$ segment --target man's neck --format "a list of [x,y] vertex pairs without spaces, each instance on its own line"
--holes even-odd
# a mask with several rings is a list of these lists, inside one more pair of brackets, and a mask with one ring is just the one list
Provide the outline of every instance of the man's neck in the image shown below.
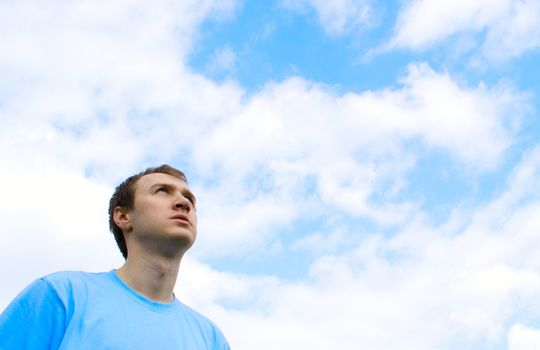
[[127,285],[139,293],[152,300],[164,303],[171,303],[174,299],[173,291],[177,278],[181,257],[172,258],[157,256],[148,256],[144,254],[129,254],[123,266],[116,270],[117,276]]

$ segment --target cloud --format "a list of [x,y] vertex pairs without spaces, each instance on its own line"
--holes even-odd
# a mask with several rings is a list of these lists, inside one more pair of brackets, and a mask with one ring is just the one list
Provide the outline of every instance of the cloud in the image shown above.
[[[212,188],[213,196],[204,202],[213,204],[204,210],[208,213],[207,239],[220,247],[235,246],[236,252],[253,250],[267,235],[265,227],[285,227],[309,212],[321,214],[322,207],[328,213],[342,211],[353,217],[364,217],[383,225],[393,225],[404,222],[417,210],[419,203],[411,200],[400,201],[399,196],[420,155],[438,149],[448,153],[453,160],[466,168],[483,171],[496,167],[512,143],[513,135],[519,131],[521,121],[527,110],[527,96],[516,92],[510,86],[500,85],[489,87],[482,84],[475,87],[463,86],[444,73],[437,73],[426,64],[412,64],[398,88],[337,95],[327,87],[297,77],[269,85],[237,108],[236,113],[220,120],[193,144],[193,162],[199,174],[218,175],[218,184]],[[222,227],[228,225],[231,231],[224,235]],[[409,145],[418,141],[421,148]]]
[[[90,167],[106,176],[124,173],[121,168],[129,168],[146,161],[153,154],[161,154],[163,160],[191,142],[206,125],[204,121],[218,118],[239,96],[236,88],[230,84],[222,88],[199,76],[185,70],[184,60],[192,45],[199,24],[207,17],[226,17],[237,8],[234,1],[209,1],[157,2],[150,6],[144,2],[130,1],[108,6],[106,15],[102,10],[105,5],[97,2],[58,3],[54,6],[43,7],[37,2],[26,1],[15,4],[3,4],[1,30],[6,38],[0,45],[0,72],[4,78],[0,83],[2,102],[0,106],[0,122],[7,136],[1,140],[11,149],[15,148],[31,162],[36,160],[35,152],[42,152],[45,159],[60,159],[79,168]],[[205,100],[214,102],[201,104]],[[170,139],[178,140],[171,144]]]
[[[357,349],[360,342],[363,349],[460,349],[475,343],[497,348],[506,342],[508,322],[520,322],[540,317],[540,309],[536,303],[540,290],[540,260],[537,253],[540,243],[537,233],[540,228],[540,198],[537,189],[540,178],[540,149],[536,148],[525,154],[513,173],[508,178],[503,192],[492,201],[476,209],[466,208],[446,222],[435,227],[425,222],[421,215],[402,227],[397,234],[391,236],[375,233],[364,237],[360,243],[351,245],[345,253],[320,256],[311,264],[309,278],[295,281],[266,276],[250,276],[213,271],[207,266],[189,264],[180,292],[219,320],[236,349],[288,349],[292,347],[316,349]],[[509,330],[508,339],[511,350],[537,344],[537,331],[517,324]],[[529,193],[516,191],[516,186],[532,186]],[[519,206],[504,199],[515,196]],[[246,326],[253,337],[245,337]],[[197,282],[201,275],[205,276],[204,281]]]
[[[129,174],[151,164],[168,161],[175,155],[180,154],[205,126],[205,122],[218,118],[239,98],[238,88],[230,84],[219,86],[186,70],[183,62],[193,43],[199,23],[208,18],[227,19],[236,9],[235,1],[169,1],[155,2],[125,1],[113,4],[101,1],[66,2],[44,7],[38,0],[0,4],[0,31],[4,39],[0,44],[0,128],[2,132],[0,139],[1,182],[6,184],[0,214],[3,225],[1,255],[6,261],[24,263],[24,268],[13,269],[9,263],[2,264],[1,275],[10,283],[3,285],[0,308],[36,276],[64,269],[98,270],[109,269],[122,263],[107,225],[106,205],[115,183]],[[201,104],[205,100],[216,102]]]
[[[524,52],[540,47],[540,28],[537,24],[540,20],[540,6],[537,1],[508,0],[486,1],[466,1],[462,0],[449,2],[426,0],[408,1],[399,14],[394,28],[395,32],[389,44],[390,48],[402,48],[414,50],[426,50],[452,38],[462,38],[466,42],[472,39],[480,49],[478,60],[481,56],[491,61],[500,62],[521,56]],[[459,49],[472,50],[468,45]]]
[[[83,174],[72,172],[69,167],[61,168],[45,164],[40,170],[25,167],[24,161],[17,163],[7,163],[3,157],[3,166],[0,172],[0,182],[4,183],[3,198],[0,204],[0,221],[2,225],[0,255],[4,261],[0,273],[5,280],[0,297],[0,310],[4,307],[14,296],[35,278],[60,270],[65,270],[69,260],[69,269],[92,271],[107,270],[119,265],[121,258],[112,236],[108,231],[107,203],[112,191],[111,187],[87,178]],[[15,263],[18,268],[12,268]]]
[[533,328],[528,327],[521,324],[514,324],[510,330],[508,337],[508,350],[532,350],[537,349],[540,345],[540,330]]
[[[465,167],[488,169],[496,165],[509,147],[526,109],[527,97],[504,85],[472,87],[457,83],[446,72],[436,72],[425,63],[412,64],[397,88],[342,94],[335,93],[331,88],[296,77],[268,84],[250,97],[233,82],[217,84],[187,69],[184,60],[201,21],[217,12],[226,16],[235,10],[235,2],[205,3],[200,8],[191,2],[180,2],[170,9],[165,2],[149,9],[136,2],[128,2],[104,15],[97,12],[98,4],[81,2],[52,9],[34,5],[30,11],[22,5],[13,5],[9,13],[23,24],[5,43],[0,69],[7,74],[0,84],[4,101],[0,106],[0,118],[6,136],[0,140],[3,150],[17,149],[17,153],[3,151],[3,161],[16,166],[22,158],[28,173],[45,166],[54,173],[66,170],[92,178],[110,187],[125,175],[147,165],[178,160],[178,166],[192,168],[197,180],[192,184],[205,199],[199,210],[206,215],[201,220],[200,252],[209,255],[246,254],[274,242],[279,231],[306,215],[316,215],[325,207],[329,216],[341,212],[385,225],[394,225],[404,222],[417,210],[419,203],[413,199],[403,200],[399,196],[419,156],[417,147],[408,145],[420,141],[422,152],[440,148]],[[1,29],[10,32],[14,26],[11,18]],[[128,36],[140,37],[140,41],[126,40]],[[58,13],[66,13],[59,21],[55,19]],[[127,27],[119,24],[129,20]]]
[[207,69],[212,72],[219,71],[226,71],[231,70],[234,66],[236,59],[236,54],[229,46],[225,46],[216,50],[211,57],[206,65]]
[[[196,146],[201,149],[200,166],[209,167],[204,162],[220,160],[221,166],[242,173],[248,172],[262,159],[302,159],[310,156],[325,157],[336,159],[334,167],[320,164],[331,171],[345,172],[351,168],[345,163],[347,159],[335,158],[337,153],[346,155],[361,149],[372,157],[383,157],[398,150],[394,142],[399,143],[408,138],[421,138],[429,147],[440,147],[449,151],[457,158],[475,165],[488,166],[496,161],[510,144],[512,130],[517,131],[520,120],[525,113],[527,96],[514,92],[511,86],[500,85],[489,88],[483,84],[476,87],[462,86],[445,73],[437,73],[424,63],[410,65],[408,74],[404,77],[400,88],[345,94],[337,97],[331,90],[300,78],[293,78],[280,83],[268,85],[264,90],[254,96],[239,113],[226,119]],[[517,106],[518,111],[515,120],[509,110]],[[471,143],[484,146],[471,147]],[[242,142],[236,142],[240,135]]]
[[370,0],[336,0],[332,1],[316,0],[282,0],[281,3],[284,8],[297,12],[303,12],[307,8],[312,8],[316,13],[318,18],[326,33],[332,36],[341,36],[360,29],[373,26],[375,22],[375,16],[373,7]]

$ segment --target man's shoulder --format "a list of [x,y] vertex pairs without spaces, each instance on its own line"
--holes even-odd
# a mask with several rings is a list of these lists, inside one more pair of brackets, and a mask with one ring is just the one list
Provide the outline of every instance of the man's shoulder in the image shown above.
[[41,278],[39,278],[60,295],[71,294],[75,291],[88,288],[90,286],[102,283],[108,279],[108,272],[95,272],[73,271],[61,271],[52,273]]
[[213,326],[213,322],[207,317],[201,313],[197,311],[191,307],[185,304],[181,301],[177,299],[176,298],[177,303],[177,307],[184,313],[190,317],[198,321],[198,322],[207,323]]
[[225,339],[221,331],[217,325],[209,318],[201,313],[190,307],[186,305],[177,299],[179,307],[184,314],[184,316],[191,319],[191,321],[197,323],[202,329],[206,329],[207,332],[212,334],[214,338],[215,337]]
[[53,285],[59,285],[69,283],[85,283],[90,281],[94,281],[104,279],[109,272],[96,272],[74,271],[60,271],[52,273],[41,278],[43,280]]

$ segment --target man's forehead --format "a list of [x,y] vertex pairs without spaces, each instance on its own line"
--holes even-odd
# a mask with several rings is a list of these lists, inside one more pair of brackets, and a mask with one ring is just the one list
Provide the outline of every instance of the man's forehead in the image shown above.
[[137,187],[142,188],[149,188],[156,184],[168,184],[175,185],[183,187],[188,187],[186,182],[179,178],[172,175],[167,174],[163,173],[152,173],[142,176],[137,182]]

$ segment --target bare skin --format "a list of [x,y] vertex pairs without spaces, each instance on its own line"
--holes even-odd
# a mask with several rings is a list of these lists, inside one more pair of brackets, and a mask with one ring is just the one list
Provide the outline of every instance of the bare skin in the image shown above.
[[114,220],[124,233],[128,252],[128,256],[124,264],[116,272],[120,279],[130,287],[151,300],[168,304],[174,300],[173,290],[176,282],[180,264],[185,253],[193,244],[196,236],[197,220],[194,205],[195,200],[186,183],[177,178],[167,174],[156,173],[143,176],[136,182],[134,208],[127,211],[119,207],[114,209]]
[[172,302],[174,298],[173,291],[176,282],[180,264],[180,259],[170,260],[172,259],[162,259],[155,257],[139,256],[135,258],[128,258],[121,268],[116,270],[117,274],[124,283],[139,293],[152,300],[163,303],[168,303]]

